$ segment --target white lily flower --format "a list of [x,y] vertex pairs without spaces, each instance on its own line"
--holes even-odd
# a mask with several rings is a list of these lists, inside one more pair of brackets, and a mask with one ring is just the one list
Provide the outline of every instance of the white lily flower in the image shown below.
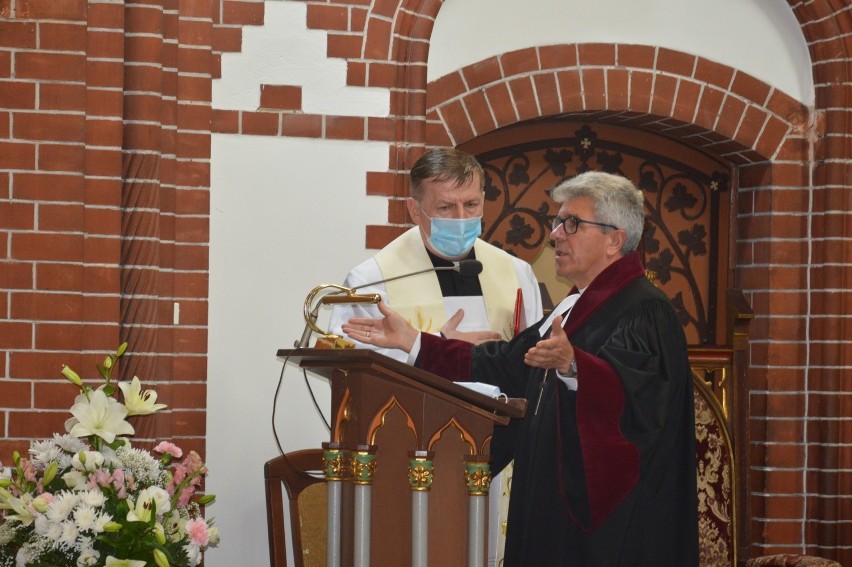
[[25,493],[20,497],[16,497],[4,489],[0,489],[0,499],[2,506],[0,509],[4,509],[15,513],[7,513],[5,519],[9,521],[17,521],[26,527],[33,523],[35,517],[30,508],[33,498],[31,494]]
[[100,437],[108,443],[112,443],[117,435],[131,435],[136,432],[133,427],[125,421],[128,411],[126,407],[107,395],[101,390],[96,390],[89,393],[89,399],[84,395],[77,396],[75,403],[70,410],[76,421],[69,430],[69,434],[75,437],[86,437],[93,435]]
[[169,493],[160,487],[153,486],[143,489],[139,494],[134,505],[128,513],[127,518],[128,521],[136,521],[149,522],[152,516],[152,512],[156,509],[156,514],[163,514],[168,512],[171,507]]
[[141,415],[148,415],[167,407],[166,404],[156,404],[157,394],[154,390],[148,390],[142,391],[141,384],[138,378],[134,376],[130,383],[123,382],[117,383],[124,395],[124,404],[128,411],[128,416]]

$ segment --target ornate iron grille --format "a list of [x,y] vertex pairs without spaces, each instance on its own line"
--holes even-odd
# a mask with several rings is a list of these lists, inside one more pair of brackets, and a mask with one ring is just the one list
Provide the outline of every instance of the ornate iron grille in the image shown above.
[[729,203],[720,197],[730,191],[729,176],[724,164],[691,150],[680,156],[655,151],[626,142],[623,136],[602,136],[591,124],[580,124],[570,136],[533,141],[476,153],[486,172],[485,189],[486,204],[483,232],[484,239],[532,263],[550,242],[550,225],[559,207],[548,197],[548,191],[562,180],[593,169],[629,177],[645,194],[646,228],[642,243],[644,262],[657,284],[673,300],[691,344],[715,344],[718,325],[717,307],[719,294],[728,283]]

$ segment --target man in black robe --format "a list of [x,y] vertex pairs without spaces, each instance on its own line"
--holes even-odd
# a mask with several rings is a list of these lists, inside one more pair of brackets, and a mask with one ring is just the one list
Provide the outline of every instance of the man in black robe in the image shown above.
[[587,172],[556,186],[551,195],[561,204],[552,235],[556,245],[556,271],[576,284],[567,298],[547,317],[508,342],[491,342],[478,346],[419,333],[382,304],[383,319],[351,319],[343,331],[363,341],[402,348],[417,356],[419,367],[454,380],[472,380],[495,384],[510,397],[525,397],[530,401],[527,416],[495,431],[491,449],[496,470],[513,457],[515,461],[506,540],[505,567],[632,567],[643,566],[690,567],[698,564],[697,504],[693,393],[684,332],[670,300],[646,279],[637,250],[644,222],[643,196],[628,179],[604,173]]

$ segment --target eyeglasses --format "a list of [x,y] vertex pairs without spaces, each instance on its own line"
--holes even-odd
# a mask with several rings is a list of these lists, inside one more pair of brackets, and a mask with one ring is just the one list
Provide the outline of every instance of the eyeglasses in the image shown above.
[[581,223],[583,223],[598,226],[615,230],[619,229],[613,225],[581,219],[572,215],[570,215],[565,218],[558,216],[554,217],[552,224],[552,230],[556,231],[561,224],[562,227],[567,235],[571,235],[577,232]]

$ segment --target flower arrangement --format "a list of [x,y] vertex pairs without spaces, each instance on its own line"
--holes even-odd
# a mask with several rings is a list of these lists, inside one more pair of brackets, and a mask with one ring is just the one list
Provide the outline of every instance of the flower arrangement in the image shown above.
[[[182,450],[170,442],[159,443],[152,452],[132,447],[128,437],[136,433],[128,418],[152,414],[167,406],[156,403],[157,395],[153,390],[143,390],[137,376],[128,383],[112,382],[112,373],[118,360],[128,348],[126,341],[97,368],[105,383],[96,389],[86,386],[75,371],[63,364],[62,375],[81,390],[70,410],[73,417],[65,422],[66,433],[31,443],[28,458],[13,453],[13,467],[0,468],[0,567],[96,567],[195,566],[200,564],[204,550],[219,543],[218,528],[203,517],[201,507],[214,501],[213,495],[200,496],[196,493],[208,469],[194,450],[181,460]],[[121,402],[114,397],[119,389],[123,393]]]

